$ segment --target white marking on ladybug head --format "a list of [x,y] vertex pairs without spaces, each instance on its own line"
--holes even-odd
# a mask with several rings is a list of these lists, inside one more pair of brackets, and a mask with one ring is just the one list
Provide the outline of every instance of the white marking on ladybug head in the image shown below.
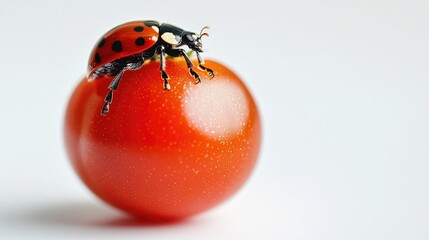
[[152,26],[153,30],[155,30],[158,34],[159,32],[159,28],[156,26]]
[[170,32],[166,32],[162,34],[161,37],[164,41],[172,45],[178,45],[179,43],[177,36],[174,35],[174,34]]

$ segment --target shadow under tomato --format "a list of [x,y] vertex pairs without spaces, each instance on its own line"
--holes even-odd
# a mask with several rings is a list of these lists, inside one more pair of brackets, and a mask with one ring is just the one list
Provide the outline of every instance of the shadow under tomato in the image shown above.
[[169,227],[194,226],[199,224],[202,222],[194,218],[186,219],[164,221],[138,218],[126,214],[101,204],[86,202],[77,202],[73,203],[65,203],[47,206],[43,208],[36,209],[28,212],[23,216],[21,216],[21,220],[35,224],[63,227],[84,228],[146,228]]

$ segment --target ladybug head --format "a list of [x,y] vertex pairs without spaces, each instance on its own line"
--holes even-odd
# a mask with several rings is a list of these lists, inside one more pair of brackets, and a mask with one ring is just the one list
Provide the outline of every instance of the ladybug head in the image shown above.
[[210,27],[206,26],[200,31],[200,34],[196,34],[191,32],[185,32],[182,38],[184,44],[185,44],[191,49],[194,51],[201,52],[203,52],[202,48],[203,46],[201,39],[204,36],[209,36],[209,34],[207,33],[203,33],[204,30],[209,28]]

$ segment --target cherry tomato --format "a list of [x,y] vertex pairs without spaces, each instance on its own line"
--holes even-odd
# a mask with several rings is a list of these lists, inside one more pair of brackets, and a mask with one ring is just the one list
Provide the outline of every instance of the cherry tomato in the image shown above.
[[124,74],[109,111],[106,116],[99,115],[111,79],[106,77],[90,81],[84,78],[77,87],[71,97],[66,111],[65,122],[65,139],[67,152],[74,168],[85,184],[98,196],[109,204],[139,217],[162,219],[175,219],[187,217],[211,208],[228,198],[240,188],[249,176],[256,162],[261,140],[261,124],[258,111],[251,94],[241,80],[230,70],[221,64],[214,61],[205,62],[215,71],[215,77],[211,79],[199,70],[202,82],[196,85],[194,79],[190,76],[184,61],[179,59],[167,59],[167,71],[170,76],[171,91],[165,91],[160,76],[159,61],[148,62],[140,70],[128,71]]

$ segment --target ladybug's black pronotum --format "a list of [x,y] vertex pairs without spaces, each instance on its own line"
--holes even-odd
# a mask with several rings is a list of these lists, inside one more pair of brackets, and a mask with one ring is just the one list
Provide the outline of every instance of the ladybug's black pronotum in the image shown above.
[[207,27],[204,27],[199,34],[193,32],[187,31],[173,25],[150,20],[145,20],[125,23],[114,28],[105,34],[103,36],[94,47],[89,59],[88,68],[88,79],[92,80],[106,75],[114,77],[109,86],[109,91],[104,99],[105,103],[100,113],[104,115],[109,111],[109,107],[113,99],[113,91],[117,90],[121,78],[125,71],[140,69],[146,59],[150,59],[157,54],[160,59],[160,65],[161,77],[164,81],[164,89],[169,90],[170,86],[168,82],[169,77],[165,70],[165,54],[174,57],[182,56],[185,60],[190,73],[195,79],[197,84],[201,81],[199,76],[193,69],[194,66],[188,56],[185,50],[177,47],[186,45],[192,50],[196,52],[200,70],[205,70],[212,77],[214,77],[214,72],[203,65],[204,61],[199,53],[203,52],[202,47],[201,37],[209,35],[203,32]]

